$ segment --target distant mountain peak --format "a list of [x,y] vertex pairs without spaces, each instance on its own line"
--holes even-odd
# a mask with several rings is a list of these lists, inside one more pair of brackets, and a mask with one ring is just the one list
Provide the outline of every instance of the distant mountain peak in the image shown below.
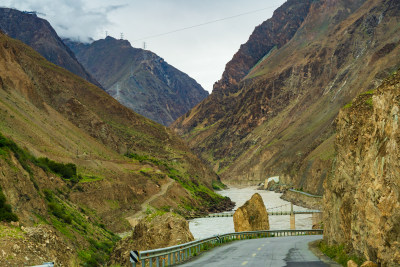
[[57,34],[48,21],[39,17],[34,13],[21,11],[10,8],[0,8],[0,29],[6,34],[11,37],[19,40],[30,46],[51,62],[70,71],[75,74],[98,86],[101,86],[85,69],[77,60],[71,50],[64,44],[62,40]]

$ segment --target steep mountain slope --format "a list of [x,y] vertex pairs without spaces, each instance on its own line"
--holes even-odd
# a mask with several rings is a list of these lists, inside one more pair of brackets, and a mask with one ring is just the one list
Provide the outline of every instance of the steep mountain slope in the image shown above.
[[0,8],[0,29],[10,37],[20,40],[33,48],[48,60],[53,63],[66,69],[92,83],[100,87],[100,85],[91,75],[87,73],[83,66],[79,63],[72,52],[63,42],[49,23],[45,20],[38,17],[34,14],[19,11],[14,9],[6,8]]
[[65,41],[75,53],[78,59],[87,70],[101,83],[108,93],[125,106],[144,116],[164,125],[168,125],[185,113],[209,95],[196,81],[167,63],[161,58],[150,51],[134,48],[125,40],[117,40],[111,37],[104,39],[88,44],[75,43],[67,40]]
[[[47,180],[53,178],[40,176],[46,186],[39,186],[40,192],[45,188],[54,188],[54,192],[65,197],[77,205],[94,210],[106,226],[115,231],[127,230],[129,226],[125,218],[142,209],[141,204],[161,190],[162,185],[174,180],[173,186],[169,187],[164,195],[149,204],[157,208],[172,209],[184,215],[191,213],[213,211],[226,208],[225,204],[231,205],[228,199],[221,197],[210,190],[212,183],[218,180],[217,176],[196,157],[190,151],[180,138],[168,129],[145,118],[124,107],[101,89],[73,74],[47,61],[33,50],[20,42],[0,33],[0,132],[27,150],[35,157],[47,157],[57,162],[76,164],[79,183],[71,182],[70,187],[46,187]],[[18,206],[17,213],[25,222],[33,222],[31,210],[24,203],[18,204],[25,190],[17,191],[18,197],[10,197],[10,204],[14,207]],[[9,198],[11,190],[15,185],[9,175],[2,175],[0,182],[4,192]],[[34,159],[31,164],[36,164]]]
[[[291,39],[285,45],[271,49],[266,47],[265,53],[240,82],[224,82],[224,77],[218,84],[210,96],[173,124],[176,131],[187,139],[190,146],[214,167],[226,181],[245,183],[257,183],[270,176],[280,175],[283,182],[303,190],[318,194],[323,193],[322,185],[334,157],[333,140],[333,123],[339,109],[362,91],[374,88],[392,71],[400,65],[399,5],[398,1],[358,0],[349,1],[335,0],[313,1],[304,15],[304,20]],[[298,16],[293,14],[302,9],[295,6],[298,1],[289,1],[264,24],[276,25],[278,20],[282,26]],[[277,38],[269,34],[255,31],[259,38],[250,38],[247,46],[259,39],[270,39]],[[235,73],[238,59],[235,55],[232,63],[228,63],[225,73]]]
[[358,254],[383,266],[400,266],[400,260],[400,170],[399,166],[400,146],[399,118],[400,82],[400,70],[390,77],[376,90],[365,92],[340,111],[339,115],[336,121],[337,134],[335,140],[336,157],[332,174],[326,179],[324,201],[324,239],[329,245],[338,244],[344,244],[347,250],[354,251]]

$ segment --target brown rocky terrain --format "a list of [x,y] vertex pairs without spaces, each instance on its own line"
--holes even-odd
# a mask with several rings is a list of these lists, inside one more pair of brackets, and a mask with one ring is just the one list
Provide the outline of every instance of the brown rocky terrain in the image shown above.
[[30,46],[51,62],[72,72],[73,73],[98,86],[100,85],[84,68],[78,61],[73,53],[63,42],[49,23],[49,22],[39,17],[35,14],[8,8],[0,8],[0,30],[11,37],[19,40]]
[[[323,193],[323,182],[328,174],[335,155],[334,148],[334,121],[340,109],[354,97],[363,91],[372,89],[379,85],[386,76],[400,66],[399,13],[399,2],[392,0],[322,0],[313,2],[302,1],[302,6],[296,1],[289,1],[269,20],[265,22],[267,29],[254,31],[253,36],[227,66],[222,80],[217,83],[212,94],[189,112],[177,120],[172,126],[204,160],[210,163],[223,180],[228,183],[258,184],[266,178],[273,176],[280,176],[282,183],[319,195]],[[259,61],[249,70],[242,56],[247,51],[252,54],[254,43],[272,39],[287,41],[283,42],[268,41],[277,46],[273,49],[265,45],[263,54],[258,52],[254,54]],[[281,27],[272,32],[274,25],[291,25],[292,33],[281,39],[278,34],[287,34]]]
[[234,214],[233,217],[235,232],[251,231],[262,230],[269,230],[269,220],[267,211],[261,196],[257,193],[255,193],[250,200],[246,201],[246,203],[237,209]]
[[324,240],[330,244],[343,244],[349,249],[381,266],[400,266],[400,204],[399,159],[400,134],[398,125],[400,92],[400,73],[399,71],[383,82],[378,89],[362,94],[340,111],[336,122],[337,133],[335,141],[336,155],[332,175],[325,181],[324,208]]
[[129,257],[130,250],[134,250],[141,251],[172,246],[189,242],[195,240],[189,229],[189,223],[182,217],[173,213],[155,213],[143,218],[134,229],[132,236],[119,241],[113,251],[110,260],[110,264],[119,264],[123,266],[130,266]]
[[76,255],[74,255],[73,250],[65,243],[56,230],[47,225],[41,225],[37,227],[21,227],[9,226],[5,224],[0,224],[0,238],[1,242],[0,255],[0,266],[23,266],[40,265],[46,262],[54,262],[58,266],[77,266],[78,262]]
[[65,40],[65,43],[72,49],[83,66],[100,82],[107,92],[125,106],[144,116],[164,125],[168,125],[188,111],[206,97],[208,96],[208,92],[203,89],[197,82],[186,74],[171,66],[160,57],[150,51],[132,47],[130,43],[126,40],[118,40],[108,36],[107,38],[95,41],[90,44],[77,43],[70,40]]
[[[25,44],[0,33],[0,185],[8,203],[24,227],[43,224],[53,226],[81,262],[103,263],[116,238],[109,230],[116,232],[131,230],[126,218],[142,210],[141,204],[159,192],[172,178],[175,183],[173,187],[168,187],[164,194],[149,203],[155,209],[172,210],[184,215],[213,211],[231,201],[214,193],[210,186],[219,179],[204,163],[191,153],[188,147],[172,131],[141,116],[123,106],[101,89],[62,68],[51,63]],[[49,164],[58,164],[70,171],[74,170],[73,177],[65,177],[51,169]]]

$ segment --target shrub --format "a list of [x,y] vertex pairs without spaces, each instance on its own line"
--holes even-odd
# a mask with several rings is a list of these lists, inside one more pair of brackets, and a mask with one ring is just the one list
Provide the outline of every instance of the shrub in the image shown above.
[[0,221],[4,221],[8,222],[13,221],[18,221],[18,219],[17,215],[12,212],[12,209],[10,205],[6,203],[6,198],[2,191],[2,189],[0,186]]

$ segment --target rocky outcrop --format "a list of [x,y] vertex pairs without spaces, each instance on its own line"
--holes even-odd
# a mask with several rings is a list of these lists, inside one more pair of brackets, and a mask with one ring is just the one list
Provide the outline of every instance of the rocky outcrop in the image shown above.
[[269,230],[269,220],[267,211],[261,196],[256,192],[245,204],[236,210],[233,216],[234,226],[235,232],[249,231],[264,230]]
[[48,21],[38,17],[35,13],[24,12],[8,8],[0,8],[0,30],[2,31],[11,37],[19,40],[30,46],[51,62],[66,69],[92,83],[100,87],[100,85],[84,68],[75,57],[74,53],[66,46],[49,23]]
[[400,105],[400,71],[388,78],[376,91],[369,91],[361,95],[340,111],[337,121],[337,132],[335,146],[337,154],[332,175],[325,183],[324,206],[324,239],[330,244],[344,244],[357,253],[381,266],[400,266],[400,203],[399,199],[400,191],[400,167],[399,163],[400,151],[400,131],[399,127]]
[[[400,66],[400,46],[398,35],[389,32],[400,32],[398,21],[400,17],[399,1],[393,0],[378,1],[372,0],[322,0],[312,2],[309,10],[299,9],[305,18],[293,36],[283,45],[272,50],[264,49],[264,55],[247,74],[236,83],[226,83],[226,88],[215,87],[213,93],[190,112],[178,119],[173,125],[176,131],[184,137],[192,148],[213,166],[224,182],[241,181],[244,185],[253,180],[257,185],[268,176],[279,175],[282,183],[318,195],[323,194],[323,181],[329,173],[334,157],[334,122],[340,109],[363,91],[372,89],[379,85],[386,76]],[[274,21],[284,19],[280,25],[289,24],[299,16],[272,17]],[[264,32],[259,34],[256,42],[270,38],[279,40],[279,36],[272,36]],[[230,80],[236,80],[234,67]],[[304,3],[308,1],[288,1],[287,3]],[[285,5],[289,13],[292,6]]]
[[123,266],[131,266],[129,259],[129,254],[130,250],[135,250],[140,251],[166,247],[185,243],[195,240],[189,229],[189,223],[182,217],[173,213],[166,213],[164,214],[154,214],[142,219],[134,229],[132,236],[119,241],[113,251],[110,260],[110,264],[120,264]]
[[203,89],[194,79],[170,65],[161,58],[150,51],[132,47],[130,43],[126,40],[118,40],[108,36],[107,38],[96,41],[90,44],[77,43],[69,40],[65,40],[66,44],[72,49],[83,66],[98,80],[108,93],[122,104],[138,113],[159,123],[164,125],[168,125],[195,106],[203,99],[208,96],[208,92]]

